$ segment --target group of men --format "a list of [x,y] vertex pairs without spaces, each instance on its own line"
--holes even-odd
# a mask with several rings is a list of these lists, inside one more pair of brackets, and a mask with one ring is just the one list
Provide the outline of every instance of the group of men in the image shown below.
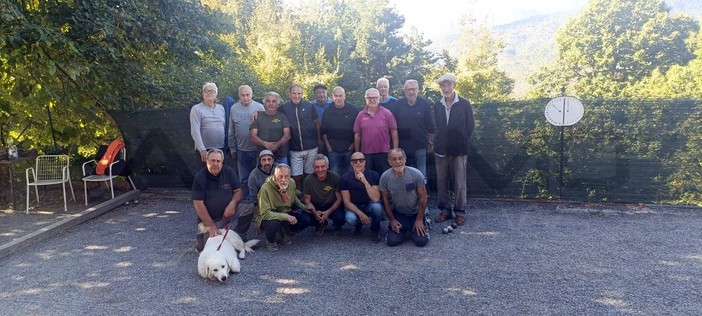
[[[434,220],[439,223],[453,218],[458,225],[465,225],[466,198],[466,171],[469,142],[474,127],[472,106],[456,92],[456,77],[445,74],[438,79],[443,96],[433,104],[418,95],[419,85],[415,79],[404,83],[405,98],[398,99],[389,95],[389,81],[384,78],[378,79],[376,87],[365,91],[365,106],[360,110],[346,102],[344,88],[334,87],[330,98],[324,85],[319,84],[313,87],[315,98],[311,103],[302,99],[302,86],[295,84],[288,89],[289,101],[281,104],[281,97],[275,92],[266,92],[262,104],[253,101],[251,86],[239,87],[239,102],[233,104],[228,111],[214,102],[217,92],[215,84],[209,82],[203,86],[203,101],[191,110],[191,130],[197,155],[207,166],[194,177],[192,198],[199,219],[198,249],[206,239],[219,233],[218,229],[234,221],[238,224],[233,229],[245,239],[251,223],[255,222],[256,233],[265,232],[267,250],[276,251],[279,244],[290,244],[292,235],[310,226],[315,227],[315,235],[322,235],[330,222],[335,232],[340,232],[344,223],[352,226],[356,234],[361,234],[363,225],[369,225],[373,242],[380,242],[381,221],[385,218],[389,221],[386,243],[394,247],[409,238],[418,246],[424,246],[430,240],[424,220],[427,209],[427,154],[433,154],[436,161],[439,212]],[[232,160],[236,160],[238,174],[224,163],[226,147]],[[450,200],[449,183],[455,192],[455,201]]]

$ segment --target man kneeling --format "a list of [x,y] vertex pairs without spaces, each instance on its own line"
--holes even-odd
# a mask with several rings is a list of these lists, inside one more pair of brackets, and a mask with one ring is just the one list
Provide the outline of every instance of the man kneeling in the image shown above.
[[388,232],[386,241],[388,246],[393,247],[402,243],[408,234],[416,246],[423,247],[429,242],[429,235],[424,224],[424,220],[427,203],[427,194],[423,174],[416,168],[405,166],[406,155],[402,149],[397,148],[391,150],[388,154],[388,161],[391,167],[381,175],[379,187],[389,222]]
[[275,167],[273,176],[268,177],[258,194],[258,198],[259,212],[256,218],[256,226],[259,231],[264,229],[267,241],[267,249],[270,251],[278,251],[277,239],[279,238],[284,245],[288,245],[292,243],[290,236],[290,231],[298,231],[305,228],[310,224],[298,223],[301,218],[303,222],[308,218],[297,211],[292,210],[293,206],[305,211],[312,212],[297,197],[295,193],[296,189],[295,182],[291,179],[290,168],[287,164],[280,164]]

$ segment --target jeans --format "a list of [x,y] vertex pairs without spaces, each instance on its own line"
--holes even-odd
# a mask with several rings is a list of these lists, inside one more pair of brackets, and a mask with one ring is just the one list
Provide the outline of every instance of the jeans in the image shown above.
[[378,153],[376,154],[365,154],[366,164],[366,168],[370,169],[377,172],[381,177],[383,173],[390,168],[387,158],[387,153]]
[[342,153],[335,152],[331,152],[328,157],[330,165],[330,169],[339,175],[342,175],[350,170],[350,160],[352,153],[348,151],[346,152],[340,152]]
[[[383,218],[383,212],[384,212],[382,204],[379,202],[369,202],[371,203],[358,205],[356,206],[366,215],[371,217],[371,222],[370,227],[371,231],[376,232],[380,230],[380,223]],[[362,225],[357,215],[353,211],[346,209],[345,215],[346,221],[350,226],[357,227],[361,227]]]
[[274,163],[277,164],[284,164],[289,165],[288,162],[288,157],[280,157],[282,158],[278,158],[274,160]]
[[257,167],[258,156],[256,151],[236,151],[238,175],[241,183],[243,194],[243,199],[248,200],[249,196],[248,179],[251,171]]
[[426,169],[427,155],[426,149],[421,149],[419,150],[406,152],[407,160],[406,164],[413,167],[417,168],[422,174],[424,176],[425,184],[427,183],[427,173]]
[[414,225],[418,214],[410,215],[412,216],[405,215],[393,210],[393,214],[395,218],[402,226],[399,234],[393,231],[388,223],[388,231],[386,239],[387,246],[393,247],[399,245],[407,238],[407,233],[416,246],[423,247],[429,242],[429,234],[427,230],[425,237],[418,235],[414,228]]

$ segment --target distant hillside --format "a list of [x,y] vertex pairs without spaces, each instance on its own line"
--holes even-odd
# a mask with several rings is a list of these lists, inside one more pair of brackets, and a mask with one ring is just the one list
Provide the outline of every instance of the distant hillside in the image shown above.
[[[504,52],[499,56],[498,67],[515,80],[515,86],[513,97],[520,99],[524,97],[530,88],[527,82],[527,77],[542,67],[554,61],[556,57],[556,45],[554,36],[557,30],[570,19],[578,15],[579,11],[567,12],[533,17],[508,24],[494,27],[493,30],[496,36],[502,39],[506,46]],[[696,0],[670,0],[665,1],[674,13],[685,13],[702,20],[702,1]],[[430,47],[432,51],[440,51],[445,48],[451,50],[459,34],[448,34]]]
[[527,77],[543,66],[547,65],[556,59],[557,52],[555,38],[556,30],[575,14],[556,14],[552,15],[540,16],[496,27],[492,30],[505,44],[505,49],[498,59],[498,68],[505,72],[516,81],[513,93],[514,98],[523,98],[530,88],[527,82]]

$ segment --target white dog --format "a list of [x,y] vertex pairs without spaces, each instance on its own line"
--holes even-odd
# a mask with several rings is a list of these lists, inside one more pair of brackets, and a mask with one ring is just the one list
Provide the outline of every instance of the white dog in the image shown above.
[[240,263],[238,258],[244,259],[246,253],[254,251],[250,248],[254,246],[260,241],[254,239],[244,243],[238,234],[230,230],[226,235],[226,239],[224,239],[225,235],[225,231],[220,229],[221,234],[208,239],[202,252],[200,253],[198,261],[198,270],[201,277],[210,279],[214,281],[225,282],[230,273],[236,273],[240,272]]

